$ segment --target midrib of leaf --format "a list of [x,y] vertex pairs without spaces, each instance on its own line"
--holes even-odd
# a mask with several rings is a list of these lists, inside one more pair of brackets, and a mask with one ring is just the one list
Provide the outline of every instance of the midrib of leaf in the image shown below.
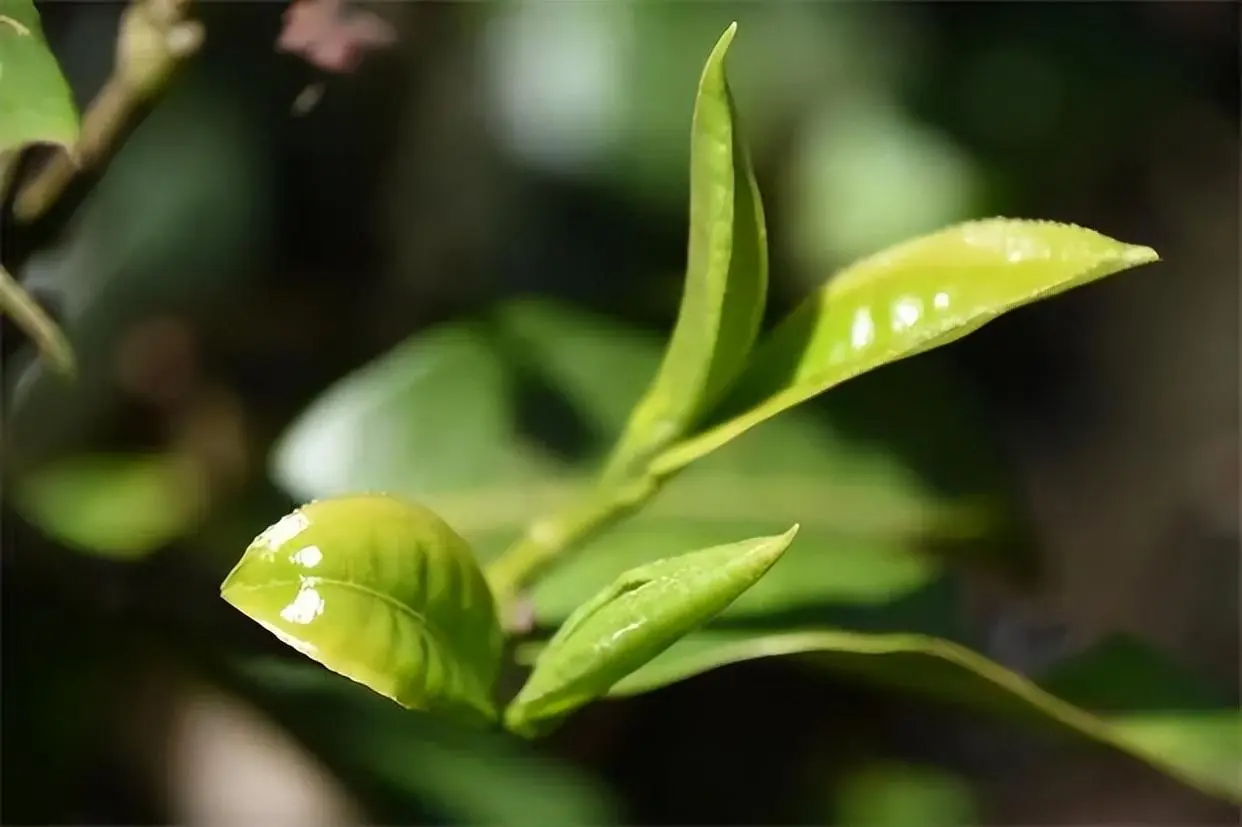
[[[337,587],[376,599],[404,615],[417,626],[422,628],[437,646],[441,653],[451,648],[447,637],[443,635],[437,625],[431,622],[426,615],[399,601],[381,592],[361,584],[335,578],[318,576],[293,579],[270,580],[262,584],[233,586],[237,592],[256,592],[281,586],[316,586],[321,585]],[[441,656],[442,661],[448,662],[452,661]]]

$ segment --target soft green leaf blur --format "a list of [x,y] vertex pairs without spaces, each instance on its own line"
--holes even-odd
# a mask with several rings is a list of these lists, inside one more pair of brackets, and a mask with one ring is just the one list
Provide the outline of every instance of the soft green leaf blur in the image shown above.
[[542,650],[526,683],[504,713],[507,728],[529,736],[593,699],[603,696],[611,687],[691,631],[718,614],[774,567],[796,535],[797,526],[780,536],[757,538],[657,560],[625,571],[615,581],[579,605]]
[[16,506],[31,522],[72,547],[83,552],[121,559],[140,558],[192,530],[208,505],[203,501],[204,484],[193,468],[173,455],[139,456],[117,455],[113,456],[85,456],[50,465],[23,480],[15,495]]
[[491,692],[501,664],[502,637],[490,591],[467,544],[434,513],[416,504],[388,496],[357,495],[316,501],[286,516],[259,535],[220,587],[225,600],[298,651],[406,707],[461,716],[496,717]]
[[894,764],[867,766],[844,779],[835,792],[837,797],[836,814],[841,823],[869,827],[920,827],[932,823],[946,827],[976,824],[979,819],[968,787],[951,774],[932,769]]
[[0,166],[5,160],[6,154],[30,144],[48,143],[69,147],[77,140],[79,129],[77,108],[71,91],[45,41],[39,14],[32,0],[3,0],[0,4]]

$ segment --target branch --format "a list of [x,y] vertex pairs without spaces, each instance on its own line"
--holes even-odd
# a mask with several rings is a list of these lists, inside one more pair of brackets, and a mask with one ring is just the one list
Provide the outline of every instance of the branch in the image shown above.
[[58,151],[42,169],[21,188],[14,203],[14,215],[21,222],[33,222],[45,213],[79,172],[100,162],[137,108],[160,93],[179,64],[199,49],[204,38],[204,29],[199,22],[185,19],[189,0],[132,0],[122,16],[119,29],[116,62],[111,75],[84,115],[80,140],[69,152]]

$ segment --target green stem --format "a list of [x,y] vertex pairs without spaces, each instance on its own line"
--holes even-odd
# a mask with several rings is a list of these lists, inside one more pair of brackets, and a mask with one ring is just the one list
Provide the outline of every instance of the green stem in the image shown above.
[[35,300],[4,268],[0,266],[0,312],[11,317],[27,334],[47,361],[63,375],[70,377],[75,376],[76,364],[72,348],[60,329]]
[[661,482],[653,478],[642,478],[622,484],[599,489],[582,503],[555,516],[534,521],[523,536],[487,567],[487,577],[499,604],[506,609],[523,589],[595,534],[614,524],[650,499],[659,489]]

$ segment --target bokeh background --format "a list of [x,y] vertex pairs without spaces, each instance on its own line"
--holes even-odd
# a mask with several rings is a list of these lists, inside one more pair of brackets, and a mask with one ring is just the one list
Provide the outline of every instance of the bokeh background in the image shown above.
[[[727,668],[647,696],[594,706],[537,748],[447,729],[294,664],[264,660],[243,675],[216,668],[234,654],[280,653],[278,644],[218,599],[218,584],[251,538],[301,499],[296,477],[272,460],[281,434],[330,385],[422,331],[479,317],[516,298],[556,301],[582,332],[616,330],[656,343],[675,316],[685,249],[688,131],[697,75],[714,40],[732,19],[741,23],[728,68],[766,202],[772,245],[774,315],[856,257],[959,220],[998,214],[1068,220],[1159,250],[1165,262],[1009,315],[957,344],[887,372],[866,390],[902,421],[861,427],[850,456],[919,464],[904,450],[949,402],[972,412],[971,438],[932,458],[931,476],[965,474],[994,447],[1031,522],[1026,542],[1042,563],[1035,590],[1017,595],[973,573],[960,573],[962,623],[992,656],[1024,669],[1113,631],[1136,634],[1236,694],[1238,602],[1239,6],[1212,2],[1075,3],[563,2],[388,3],[372,6],[397,36],[346,73],[277,50],[286,3],[197,2],[207,43],[98,176],[82,181],[33,227],[4,226],[3,262],[58,315],[79,350],[83,376],[72,387],[45,373],[16,333],[4,330],[3,819],[5,823],[843,824],[1226,823],[1235,814],[1115,755],[1043,739],[955,708],[775,660]],[[472,398],[414,385],[397,370],[374,380],[389,410],[444,433],[443,445],[409,445],[391,430],[392,450],[353,458],[358,434],[322,429],[297,467],[352,483],[486,475],[461,428]],[[83,105],[110,72],[119,3],[42,3],[48,37]],[[514,413],[527,437],[567,456],[596,439],[553,388],[538,388]],[[830,511],[815,487],[797,502]],[[849,487],[826,465],[821,483]]]

